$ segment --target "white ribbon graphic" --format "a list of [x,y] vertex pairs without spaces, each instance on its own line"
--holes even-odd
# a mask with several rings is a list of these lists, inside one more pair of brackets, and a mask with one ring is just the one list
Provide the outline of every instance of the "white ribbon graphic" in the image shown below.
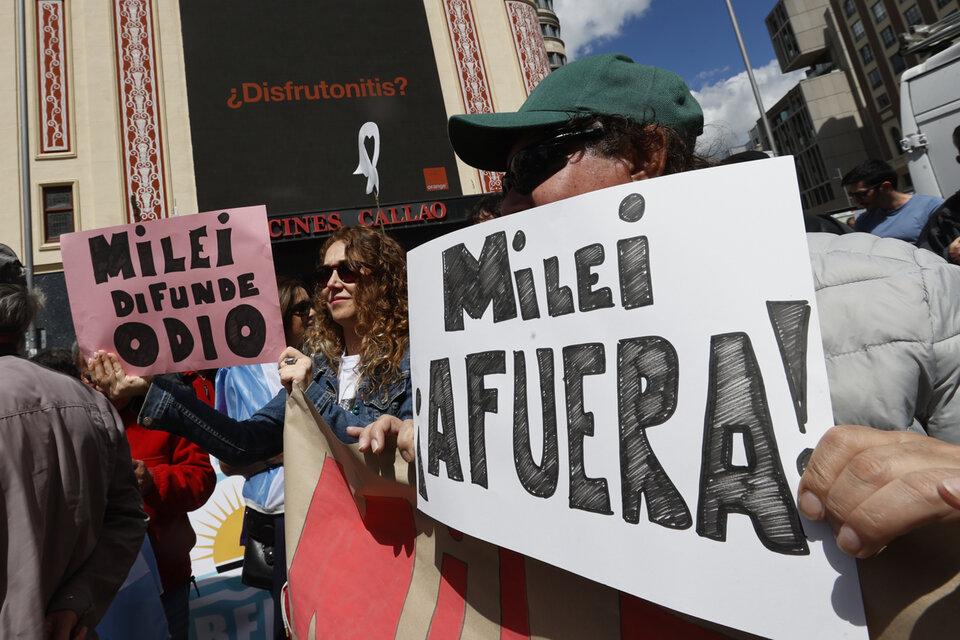
[[[376,166],[379,159],[380,149],[380,135],[378,125],[374,122],[367,122],[359,129],[358,140],[359,164],[353,175],[363,175],[367,177],[366,194],[371,194],[375,188],[379,196],[380,191],[379,176]],[[372,157],[368,156],[364,142],[367,137],[374,140],[374,148]]]

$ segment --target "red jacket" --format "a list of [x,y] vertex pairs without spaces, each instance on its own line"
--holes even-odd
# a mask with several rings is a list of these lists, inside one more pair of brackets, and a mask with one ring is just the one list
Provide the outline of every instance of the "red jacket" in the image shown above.
[[[143,497],[145,510],[150,519],[147,531],[156,556],[164,592],[181,587],[189,581],[192,572],[189,554],[197,539],[186,514],[202,506],[212,494],[216,481],[216,475],[207,455],[200,447],[180,437],[165,432],[146,429],[136,422],[137,412],[125,409],[119,412],[125,423],[132,458],[142,460],[153,476],[153,489]],[[213,399],[212,384],[198,377],[191,380],[199,398],[211,404]]]

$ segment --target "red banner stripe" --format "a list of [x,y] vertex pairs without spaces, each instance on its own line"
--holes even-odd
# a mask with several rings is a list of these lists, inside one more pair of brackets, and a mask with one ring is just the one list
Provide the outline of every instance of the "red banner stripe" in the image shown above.
[[427,640],[452,640],[460,638],[465,617],[468,567],[463,561],[444,553],[441,565],[441,579],[437,603],[431,623]]

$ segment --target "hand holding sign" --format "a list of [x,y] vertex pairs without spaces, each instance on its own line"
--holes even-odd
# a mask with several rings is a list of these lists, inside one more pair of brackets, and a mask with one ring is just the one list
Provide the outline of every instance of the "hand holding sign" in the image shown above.
[[360,452],[370,452],[378,454],[384,451],[388,440],[395,440],[397,449],[404,461],[413,462],[415,458],[415,435],[413,419],[402,420],[386,413],[365,428],[355,427],[347,427],[347,434],[357,438]]
[[121,408],[127,405],[131,399],[146,394],[149,387],[151,376],[140,377],[127,375],[116,355],[99,350],[88,362],[88,370],[92,382],[116,407]]
[[861,426],[839,426],[828,431],[814,450],[800,483],[798,504],[804,515],[813,520],[828,520],[837,531],[838,546],[851,555],[864,559],[875,554],[895,538],[927,523],[960,520],[960,498],[957,494],[957,482],[960,477],[960,447],[927,436],[906,432],[889,432]]

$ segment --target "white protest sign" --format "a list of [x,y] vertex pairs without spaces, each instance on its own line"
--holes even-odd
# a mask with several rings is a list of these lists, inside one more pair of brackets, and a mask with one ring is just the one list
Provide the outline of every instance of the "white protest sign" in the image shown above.
[[774,638],[866,638],[855,564],[837,550],[827,528],[800,519],[794,499],[805,455],[833,423],[812,280],[792,159],[781,158],[657,178],[594,192],[444,236],[409,253],[409,299],[419,487],[418,508],[446,525],[657,603],[717,623]]

